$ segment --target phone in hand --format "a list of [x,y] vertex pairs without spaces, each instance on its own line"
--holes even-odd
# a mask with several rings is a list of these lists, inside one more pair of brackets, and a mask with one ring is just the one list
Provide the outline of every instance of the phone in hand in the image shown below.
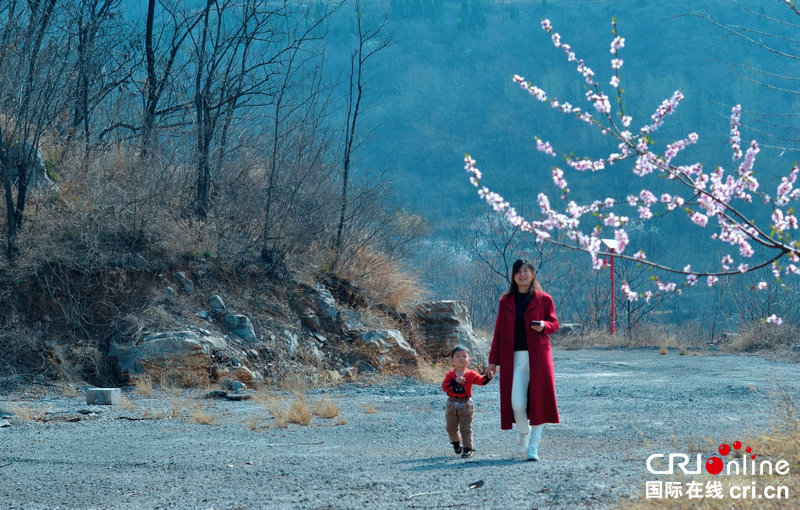
[[544,321],[540,320],[534,320],[531,322],[531,326],[540,326],[544,327],[545,323]]

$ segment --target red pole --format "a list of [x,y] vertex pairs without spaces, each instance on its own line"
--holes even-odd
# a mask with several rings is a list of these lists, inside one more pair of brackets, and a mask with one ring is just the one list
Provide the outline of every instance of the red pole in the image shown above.
[[615,331],[616,327],[615,322],[615,296],[614,273],[614,250],[610,249],[611,258],[610,269],[611,297],[611,304],[610,327],[610,334],[615,336]]

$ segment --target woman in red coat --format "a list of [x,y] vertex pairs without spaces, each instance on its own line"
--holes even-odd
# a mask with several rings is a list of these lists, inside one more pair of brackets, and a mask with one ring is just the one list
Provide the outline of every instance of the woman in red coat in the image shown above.
[[515,421],[520,434],[518,454],[527,456],[527,460],[538,460],[538,449],[544,423],[559,423],[555,392],[553,363],[549,335],[558,330],[559,326],[551,296],[544,292],[536,280],[534,266],[526,260],[518,260],[513,264],[510,288],[500,299],[498,312],[486,375],[493,377],[498,366],[503,368],[500,380],[501,414],[501,429],[509,430]]

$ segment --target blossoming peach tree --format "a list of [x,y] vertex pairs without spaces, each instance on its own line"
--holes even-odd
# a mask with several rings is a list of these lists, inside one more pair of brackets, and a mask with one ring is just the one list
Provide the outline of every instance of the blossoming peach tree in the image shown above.
[[[680,293],[686,287],[695,285],[702,277],[710,288],[722,277],[739,275],[769,266],[777,283],[783,285],[784,276],[800,274],[800,242],[793,236],[799,225],[791,204],[800,197],[800,188],[794,187],[799,171],[797,165],[782,179],[773,196],[760,189],[753,168],[760,147],[754,139],[743,152],[740,134],[741,105],[733,106],[730,117],[730,143],[734,168],[728,172],[721,166],[707,172],[701,163],[679,164],[673,161],[685,149],[699,141],[696,132],[671,143],[661,152],[652,149],[655,134],[666,118],[675,111],[684,95],[678,90],[663,101],[645,124],[636,131],[631,127],[635,121],[625,112],[620,85],[620,70],[624,63],[620,55],[626,40],[617,34],[616,19],[612,20],[611,67],[613,74],[608,85],[620,110],[612,111],[612,100],[595,77],[594,73],[553,30],[549,20],[543,19],[540,25],[582,77],[586,85],[585,98],[592,107],[585,109],[557,99],[517,74],[512,79],[537,100],[598,129],[603,136],[612,137],[617,149],[602,158],[582,158],[571,155],[562,156],[569,172],[595,172],[627,160],[633,161],[632,174],[643,182],[642,191],[623,200],[607,198],[582,204],[570,199],[565,170],[556,165],[552,169],[552,180],[566,206],[562,212],[554,208],[547,193],[538,192],[537,200],[541,216],[535,220],[524,219],[502,196],[481,185],[482,174],[471,155],[465,155],[465,168],[480,197],[518,229],[535,235],[536,243],[549,243],[588,253],[595,271],[603,266],[603,258],[612,254],[602,249],[601,238],[613,236],[617,244],[613,256],[638,262],[672,276],[674,281],[653,276],[653,289],[632,289],[626,281],[620,286],[628,300],[649,299],[659,294]],[[679,267],[648,259],[644,251],[626,252],[629,241],[626,225],[634,214],[642,221],[652,220],[659,208],[668,211],[683,211],[695,228],[712,230],[711,239],[729,246],[731,253],[725,254],[714,269],[698,270],[689,265]],[[756,198],[772,210],[768,229],[744,214],[741,205],[751,203]],[[664,179],[676,183],[681,193],[665,193],[646,188],[647,184],[664,183]],[[555,149],[549,142],[536,137],[537,150],[554,158],[559,158]],[[774,314],[762,320],[779,324],[783,321]],[[769,285],[761,280],[753,288],[760,291]],[[761,247],[757,258],[754,246]]]

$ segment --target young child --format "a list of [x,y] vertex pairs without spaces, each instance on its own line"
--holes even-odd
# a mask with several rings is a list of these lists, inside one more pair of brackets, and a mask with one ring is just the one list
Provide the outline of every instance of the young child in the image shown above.
[[[456,454],[461,453],[462,458],[469,458],[473,456],[472,430],[472,422],[474,414],[474,404],[471,398],[473,384],[486,385],[492,378],[467,368],[470,361],[468,348],[462,345],[458,345],[451,351],[450,356],[454,369],[447,373],[442,383],[442,388],[449,396],[446,406],[446,429]],[[463,440],[463,449],[460,441]],[[461,436],[459,438],[459,427]]]

